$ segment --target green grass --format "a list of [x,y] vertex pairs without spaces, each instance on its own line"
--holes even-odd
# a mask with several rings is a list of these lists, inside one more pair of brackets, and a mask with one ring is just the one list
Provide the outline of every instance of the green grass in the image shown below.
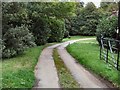
[[1,62],[0,61],[0,65],[2,63],[2,81],[3,88],[32,88],[32,87],[34,84],[35,79],[34,76],[34,68],[38,60],[39,55],[43,48],[43,46],[39,46],[37,47],[31,48],[24,52],[24,54],[13,58],[8,59],[4,59],[3,62]]
[[86,38],[91,38],[92,37],[93,38],[95,36],[71,36],[71,38],[65,38],[61,41],[65,42],[66,41],[79,39]]
[[113,83],[113,85],[116,85],[114,86],[120,87],[120,78],[118,74],[120,72],[115,69],[116,68],[110,67],[110,65],[105,63],[104,61],[99,59],[99,47],[96,40],[85,40],[87,41],[83,41],[77,42],[68,46],[67,49],[70,54],[75,58],[77,59],[75,60],[79,60],[77,61],[89,70],[102,77],[105,79],[106,79]]
[[59,78],[59,82],[62,88],[79,88],[80,86],[74,79],[73,77],[68,70],[64,64],[64,63],[61,59],[57,51],[57,49],[54,49],[53,56],[57,70]]

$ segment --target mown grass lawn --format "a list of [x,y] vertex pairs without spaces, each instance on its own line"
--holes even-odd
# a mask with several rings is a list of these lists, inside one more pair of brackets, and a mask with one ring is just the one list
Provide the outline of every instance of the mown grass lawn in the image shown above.
[[24,52],[24,54],[10,59],[3,59],[3,61],[4,62],[0,62],[0,64],[2,63],[2,82],[3,88],[32,88],[32,87],[34,84],[35,79],[34,76],[34,68],[38,60],[38,58],[43,48],[43,46],[39,46],[37,47],[31,48]]
[[119,86],[120,88],[120,76],[119,78],[120,73],[119,75],[120,72],[116,70],[117,69],[111,67],[102,60],[99,59],[99,46],[96,40],[85,40],[87,41],[83,41],[77,42],[68,46],[67,49],[68,52],[75,58],[77,59],[75,60],[79,60],[77,61],[89,70],[102,77],[108,80],[114,84],[112,85]]
[[63,42],[71,40],[73,40],[85,38],[93,38],[95,36],[71,36],[71,38],[65,38],[62,40]]

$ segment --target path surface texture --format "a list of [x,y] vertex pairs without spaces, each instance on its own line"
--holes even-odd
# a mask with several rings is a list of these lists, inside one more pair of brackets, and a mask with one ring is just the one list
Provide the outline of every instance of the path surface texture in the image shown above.
[[77,61],[66,51],[65,47],[68,45],[78,41],[87,40],[91,40],[96,38],[87,38],[85,39],[73,40],[65,42],[51,46],[48,47],[43,50],[41,54],[35,69],[35,73],[36,81],[35,88],[57,88],[61,87],[59,85],[59,81],[56,69],[52,55],[54,47],[55,49],[56,47],[61,58],[64,62],[67,68],[68,68],[75,79],[80,85],[81,88],[108,88],[108,86],[104,83],[102,82],[88,71],[83,67],[79,64],[75,62]]
[[44,49],[41,54],[39,58],[38,62],[35,68],[35,78],[36,76],[35,88],[59,88],[58,76],[57,73],[54,62],[52,55],[53,51],[53,48],[57,47],[59,44],[57,45],[51,46]]

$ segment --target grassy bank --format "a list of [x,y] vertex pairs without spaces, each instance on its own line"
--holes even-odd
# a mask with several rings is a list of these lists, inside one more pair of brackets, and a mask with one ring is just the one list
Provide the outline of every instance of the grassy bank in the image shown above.
[[120,88],[120,79],[118,75],[119,72],[115,69],[111,67],[102,60],[99,59],[99,47],[96,40],[89,40],[85,41],[82,41],[72,44],[67,47],[67,51],[75,58],[77,58],[75,59],[79,61],[78,62],[91,71],[100,76],[108,80],[114,84],[112,85],[119,86]]
[[34,79],[35,81],[34,74],[34,68],[38,60],[38,58],[43,48],[43,46],[39,46],[37,47],[31,48],[24,52],[24,54],[10,59],[4,59],[3,62],[1,62],[0,63],[2,63],[2,81],[3,88],[11,88],[9,87],[14,88],[31,88],[34,84]]
[[74,79],[64,64],[64,63],[61,59],[57,51],[57,49],[54,49],[53,56],[57,70],[59,78],[59,82],[62,88],[79,88],[80,86]]

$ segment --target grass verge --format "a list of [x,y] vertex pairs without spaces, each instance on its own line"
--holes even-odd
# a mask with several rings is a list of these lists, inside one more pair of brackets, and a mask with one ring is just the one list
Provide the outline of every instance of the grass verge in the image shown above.
[[63,42],[71,40],[73,40],[85,38],[92,38],[96,36],[71,36],[71,38],[65,38],[61,41]]
[[61,59],[57,51],[57,49],[54,49],[53,54],[53,56],[57,70],[59,78],[59,82],[62,88],[79,88],[80,86],[74,79],[72,75],[71,75],[69,71],[64,64],[64,63]]
[[112,83],[114,85],[118,87],[120,87],[120,76],[119,78],[120,73],[119,75],[120,72],[118,71],[114,68],[105,63],[104,61],[99,59],[99,47],[96,40],[85,40],[87,41],[83,41],[77,42],[68,46],[67,49],[68,52],[81,64],[89,70],[100,76],[105,79],[106,79]]
[[31,48],[24,52],[24,54],[13,58],[8,59],[4,59],[2,60],[4,61],[0,62],[0,65],[2,62],[2,87],[5,88],[32,88],[33,85],[35,80],[34,75],[34,68],[38,60],[38,58],[43,48],[43,46],[39,46],[37,47]]

